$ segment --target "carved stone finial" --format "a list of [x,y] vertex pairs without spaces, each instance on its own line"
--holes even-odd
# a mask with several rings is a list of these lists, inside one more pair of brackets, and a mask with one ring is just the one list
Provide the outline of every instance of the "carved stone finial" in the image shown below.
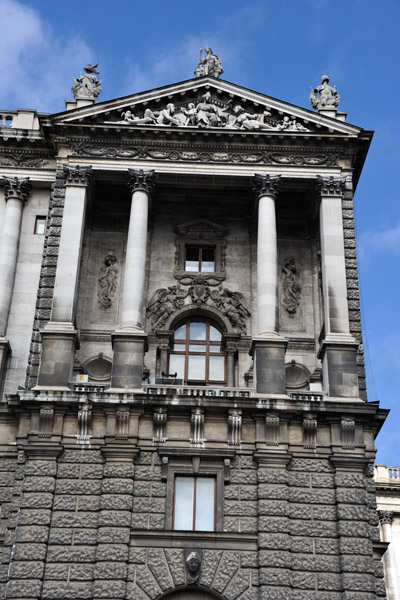
[[67,165],[63,165],[62,169],[66,180],[66,185],[81,186],[86,186],[90,185],[92,174],[92,167],[90,166],[82,167],[78,165],[74,167],[71,167]]
[[12,198],[20,200],[25,203],[28,199],[30,194],[31,186],[29,182],[29,178],[19,178],[15,177],[11,178],[3,177],[4,184],[5,198],[6,202]]
[[388,524],[392,525],[393,521],[393,511],[379,510],[381,511],[378,511],[379,520],[382,525],[384,524]]
[[195,77],[210,76],[219,77],[224,71],[221,64],[221,60],[219,56],[213,54],[211,47],[207,46],[205,48],[205,56],[202,56],[202,50],[204,49],[200,48],[199,57],[199,62],[194,72]]
[[258,199],[262,196],[270,196],[276,199],[279,189],[280,176],[275,176],[255,174],[254,179],[254,185],[253,189]]
[[323,75],[321,79],[321,84],[315,88],[311,88],[310,99],[311,104],[314,109],[322,110],[332,108],[337,108],[340,100],[339,94],[335,88],[329,85],[329,78],[327,75]]
[[341,196],[343,192],[346,182],[346,178],[336,177],[332,176],[328,177],[319,176],[318,174],[317,179],[317,183],[321,196]]
[[200,553],[196,551],[192,551],[188,555],[186,559],[187,571],[187,584],[193,584],[197,582],[199,578],[200,573],[201,561],[201,557]]
[[85,67],[82,67],[85,73],[76,78],[71,89],[75,99],[94,99],[98,97],[102,91],[101,84],[97,77],[99,73],[96,69],[98,62],[94,65],[89,64]]
[[146,171],[142,169],[128,169],[129,178],[128,182],[128,186],[131,192],[132,193],[140,190],[145,191],[151,194],[152,190],[154,186],[154,170],[148,170]]

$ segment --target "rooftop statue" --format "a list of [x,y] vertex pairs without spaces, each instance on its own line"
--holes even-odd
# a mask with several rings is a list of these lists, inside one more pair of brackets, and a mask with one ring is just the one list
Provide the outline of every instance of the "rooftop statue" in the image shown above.
[[213,54],[212,50],[209,46],[205,46],[205,56],[202,56],[203,49],[201,47],[199,54],[199,62],[194,72],[195,77],[209,76],[218,77],[224,72],[221,64],[221,60],[219,56]]
[[101,84],[97,77],[99,73],[96,69],[99,63],[94,65],[88,64],[84,69],[85,73],[74,79],[74,83],[71,89],[75,99],[94,99],[98,97],[102,91]]
[[326,75],[323,75],[321,79],[321,85],[311,89],[310,98],[311,105],[315,109],[327,108],[332,107],[336,108],[338,105],[340,100],[340,96],[335,88],[329,85],[330,78]]

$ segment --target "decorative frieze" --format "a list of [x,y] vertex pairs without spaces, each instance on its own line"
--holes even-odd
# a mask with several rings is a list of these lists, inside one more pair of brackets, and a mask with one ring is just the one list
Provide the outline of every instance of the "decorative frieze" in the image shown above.
[[150,195],[152,191],[154,186],[154,170],[132,169],[128,169],[128,186],[132,194],[133,193],[140,190],[145,191]]
[[254,184],[253,188],[256,196],[258,199],[263,196],[270,196],[275,200],[278,194],[279,190],[280,176],[275,176],[255,174],[254,179]]
[[92,172],[92,167],[88,166],[82,167],[78,165],[74,166],[63,165],[62,168],[67,186],[89,186],[91,182]]

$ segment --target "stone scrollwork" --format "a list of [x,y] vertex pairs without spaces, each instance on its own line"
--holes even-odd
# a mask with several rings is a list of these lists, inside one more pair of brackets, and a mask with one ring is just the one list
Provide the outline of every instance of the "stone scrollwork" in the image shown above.
[[192,284],[188,287],[184,288],[179,285],[173,285],[166,288],[159,288],[153,295],[148,305],[147,310],[150,315],[152,325],[154,330],[162,328],[169,316],[187,304],[193,303],[199,306],[206,304],[214,306],[229,319],[233,327],[245,333],[247,319],[251,314],[246,305],[243,294],[232,291],[227,288],[218,287],[217,289],[210,290],[210,283],[200,274],[196,274],[192,280]]
[[62,168],[64,176],[66,181],[66,185],[75,186],[87,186],[90,184],[92,175],[92,166],[83,167],[76,165],[78,166],[73,166],[63,165]]
[[12,198],[20,200],[24,203],[28,200],[30,194],[31,186],[28,178],[24,178],[10,177],[12,178],[3,177],[5,197],[6,202]]
[[97,294],[98,298],[98,302],[101,309],[107,310],[111,307],[117,287],[119,273],[118,260],[114,252],[111,249],[104,257],[102,266],[99,270],[98,279],[98,290]]
[[76,99],[94,99],[98,97],[102,90],[101,83],[96,76],[100,73],[96,70],[98,63],[94,65],[89,64],[83,67],[84,73],[75,79],[71,91]]
[[154,170],[132,169],[128,169],[129,178],[128,185],[131,193],[141,190],[151,194],[152,190],[154,186]]
[[294,257],[288,257],[284,262],[282,266],[282,272],[283,276],[282,283],[282,303],[291,318],[295,317],[296,312],[301,300],[301,287],[297,281],[298,274],[298,270],[296,266]]

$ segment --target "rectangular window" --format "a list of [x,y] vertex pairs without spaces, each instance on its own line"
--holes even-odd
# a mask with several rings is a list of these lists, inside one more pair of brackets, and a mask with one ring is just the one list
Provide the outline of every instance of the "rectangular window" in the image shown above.
[[174,501],[173,524],[173,530],[210,531],[215,531],[216,503],[216,477],[201,477],[175,476]]
[[215,272],[215,248],[190,247],[186,247],[185,270],[187,272]]
[[42,216],[36,216],[35,224],[34,229],[34,234],[40,235],[44,235],[45,233],[46,221],[46,217]]

